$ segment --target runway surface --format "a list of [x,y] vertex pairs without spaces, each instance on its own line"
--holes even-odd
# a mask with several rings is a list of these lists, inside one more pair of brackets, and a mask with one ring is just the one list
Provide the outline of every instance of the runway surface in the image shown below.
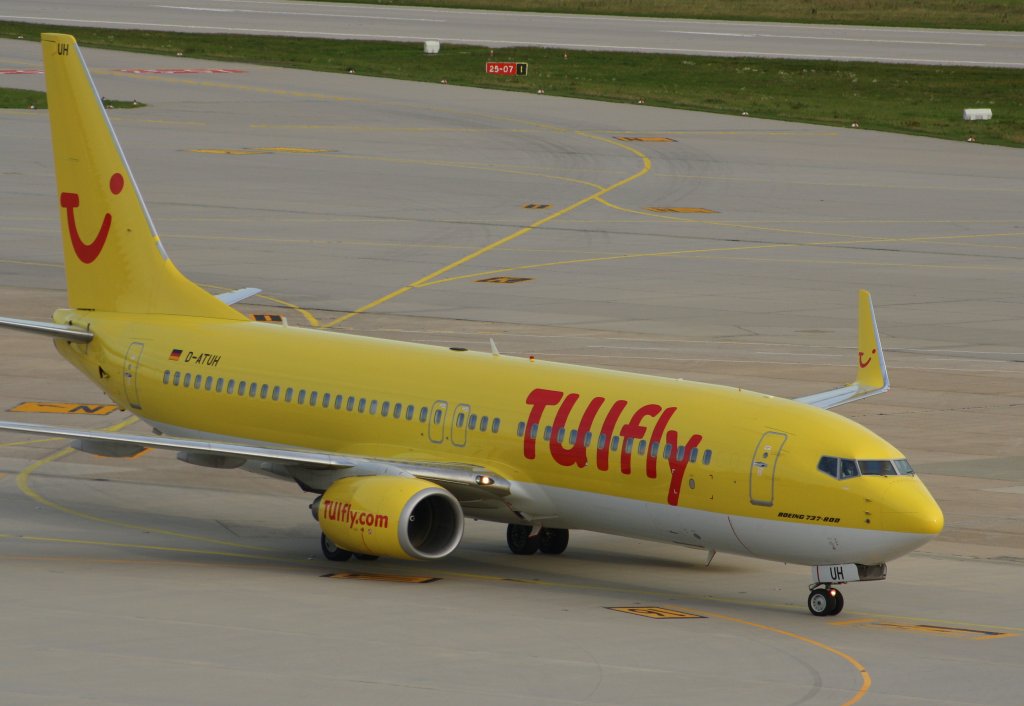
[[[947,513],[943,537],[890,566],[887,581],[847,586],[844,614],[823,620],[806,613],[808,569],[720,555],[705,569],[703,553],[577,531],[563,557],[510,555],[502,527],[473,522],[454,557],[434,563],[329,563],[320,558],[306,495],[284,483],[236,472],[194,468],[156,451],[136,459],[101,459],[71,451],[61,442],[0,435],[0,571],[5,601],[0,623],[0,701],[6,704],[348,703],[501,704],[1017,704],[1024,689],[1024,619],[1018,593],[1024,582],[1024,448],[1024,296],[1021,152],[1007,148],[532,95],[85,50],[101,94],[149,104],[111,117],[166,246],[180,269],[212,290],[257,286],[265,292],[247,311],[284,313],[291,323],[485,350],[492,336],[502,352],[677,376],[796,396],[847,383],[854,373],[857,288],[872,290],[894,385],[890,394],[838,409],[886,437],[906,453]],[[46,112],[0,111],[1,291],[4,315],[44,320],[65,301]],[[3,332],[0,407],[4,418],[105,428],[131,421],[124,413],[64,415],[7,411],[24,402],[105,403],[43,338]],[[30,69],[41,65],[36,44],[0,40],[0,67]],[[39,75],[0,75],[2,86],[41,87]],[[340,572],[438,580],[419,583],[329,576]],[[122,69],[169,69],[239,73],[125,73]]]
[[490,46],[541,46],[573,49],[810,59],[1024,67],[1024,33],[800,24],[686,20],[463,10],[264,0],[197,0],[144,3],[128,0],[5,0],[0,19],[32,22],[189,32],[218,32],[313,36],[326,38],[407,41],[439,40],[443,42]]

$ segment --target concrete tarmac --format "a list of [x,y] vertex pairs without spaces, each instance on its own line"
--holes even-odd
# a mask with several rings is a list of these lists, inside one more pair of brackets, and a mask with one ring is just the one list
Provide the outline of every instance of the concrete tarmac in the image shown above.
[[[887,581],[848,585],[842,615],[818,620],[806,611],[808,569],[720,555],[705,569],[702,553],[577,531],[563,557],[510,555],[500,526],[471,522],[462,548],[444,561],[331,564],[320,557],[308,497],[288,484],[239,472],[193,468],[155,451],[136,459],[101,459],[68,450],[64,442],[0,435],[0,569],[6,609],[0,613],[0,702],[14,704],[347,703],[508,704],[1019,704],[1024,686],[1024,617],[1018,596],[1024,575],[1022,443],[1024,420],[1021,153],[1013,149],[626,105],[86,50],[100,93],[149,105],[110,114],[166,247],[180,269],[212,290],[263,287],[245,310],[286,314],[290,323],[485,350],[492,336],[503,353],[650,372],[797,396],[847,383],[854,373],[857,288],[872,290],[894,386],[889,394],[837,410],[877,431],[906,453],[947,514],[941,539],[890,565]],[[44,319],[65,301],[46,112],[0,110],[1,289],[4,315]],[[3,332],[0,411],[27,402],[105,403],[42,337]],[[120,411],[97,417],[2,411],[8,419],[103,428],[129,420]],[[39,67],[36,44],[0,40],[0,66]],[[2,86],[40,87],[41,75],[0,75]],[[124,73],[121,69],[170,69],[240,73]]]
[[261,0],[192,0],[186,4],[142,3],[130,0],[7,0],[0,10],[0,20],[182,32],[208,32],[306,36],[323,38],[418,42],[427,40],[494,47],[542,46],[588,51],[627,51],[722,56],[859,61],[1024,68],[1024,33],[989,31],[825,25],[622,17],[548,13],[505,12],[340,3]]

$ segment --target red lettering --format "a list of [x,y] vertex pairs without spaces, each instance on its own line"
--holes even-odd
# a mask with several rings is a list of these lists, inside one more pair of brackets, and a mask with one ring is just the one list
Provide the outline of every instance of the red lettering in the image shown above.
[[599,439],[596,462],[598,469],[602,471],[607,471],[609,467],[609,452],[611,445],[611,439],[614,433],[614,429],[623,410],[627,404],[626,400],[618,400],[612,406],[601,428],[601,435],[604,439],[604,444],[602,445]]
[[553,459],[561,465],[566,466],[576,465],[580,468],[586,467],[587,459],[587,453],[585,443],[585,437],[589,433],[595,417],[606,398],[600,397],[594,398],[588,405],[581,420],[576,438],[570,447],[564,447],[558,440],[558,432],[564,428],[572,409],[579,398],[579,394],[573,393],[565,398],[556,415],[550,441],[550,448]]
[[[668,462],[672,473],[668,492],[667,503],[673,506],[678,505],[683,478],[693,449],[699,446],[703,436],[694,434],[686,444],[681,460],[677,451],[674,451]],[[678,436],[675,431],[669,431],[666,436],[667,441],[673,448],[677,448]]]
[[660,405],[648,404],[639,408],[634,414],[629,423],[621,427],[620,434],[623,438],[623,446],[620,456],[621,472],[627,475],[631,473],[631,466],[632,446],[628,439],[642,439],[646,433],[646,427],[640,423],[645,417],[657,415],[662,409]]
[[562,399],[563,392],[537,388],[530,392],[526,399],[527,404],[532,405],[524,435],[524,457],[533,460],[536,456],[536,436],[532,432],[534,426],[539,424],[545,409],[549,406],[556,404]]
[[[677,409],[676,407],[669,407],[664,410],[658,420],[654,428],[651,442],[652,445],[660,443],[668,423]],[[647,476],[653,479],[657,477],[657,454],[649,453],[647,456],[646,466]]]

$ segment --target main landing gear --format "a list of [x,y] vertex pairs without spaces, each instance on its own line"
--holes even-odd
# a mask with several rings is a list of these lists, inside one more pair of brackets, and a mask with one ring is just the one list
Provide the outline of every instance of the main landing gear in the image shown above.
[[839,590],[828,584],[812,584],[807,603],[809,611],[815,616],[820,617],[837,615],[844,609],[844,599],[842,594]]
[[556,555],[563,553],[567,547],[569,539],[569,533],[567,529],[541,527],[537,528],[530,525],[524,525],[508,524],[506,538],[509,549],[516,555],[532,555],[539,550],[543,553]]
[[339,547],[322,533],[320,540],[321,549],[323,554],[328,560],[341,562],[349,560],[353,556],[358,559],[367,561],[379,559],[379,556],[364,554],[354,553]]

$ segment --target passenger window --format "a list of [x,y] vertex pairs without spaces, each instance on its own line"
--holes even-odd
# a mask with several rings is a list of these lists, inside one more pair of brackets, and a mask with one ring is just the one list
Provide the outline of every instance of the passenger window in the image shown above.
[[658,454],[659,442],[651,442],[650,446],[649,455],[652,458],[657,458]]
[[174,373],[173,380],[173,384],[174,386],[178,386],[180,382],[180,378],[181,374],[179,370]]
[[216,388],[216,392],[220,394],[223,390],[224,384],[224,380],[221,376],[217,379]]
[[323,393],[322,398],[322,408],[327,409],[330,405],[330,393]]
[[205,391],[211,391],[213,380],[212,376],[208,376],[206,377],[205,386]]
[[235,379],[229,379],[226,390],[226,394],[233,394],[235,386]]
[[394,407],[393,418],[397,420],[402,418],[402,403],[395,403]]
[[390,409],[390,402],[386,401],[381,404],[381,416],[386,417],[389,415]]
[[301,405],[305,403],[306,394],[306,390],[303,389],[299,389],[297,394],[296,401],[297,404]]
[[620,437],[616,435],[611,437],[611,445],[610,449],[613,453],[618,450],[620,441]]
[[531,426],[530,431],[530,439],[534,441],[537,437],[539,429],[539,425],[535,423]]
[[624,440],[623,447],[623,452],[627,454],[632,454],[632,449],[634,442],[634,438],[630,437]]
[[261,399],[266,399],[268,395],[269,391],[269,384],[263,384],[261,388],[260,395]]
[[569,441],[570,445],[575,445],[578,433],[577,430],[574,429],[570,431],[569,437]]
[[465,414],[461,412],[457,415],[456,422],[456,426],[460,428],[464,425],[465,419]]
[[637,454],[642,457],[645,453],[647,442],[645,439],[640,439],[637,449]]
[[696,463],[698,457],[699,449],[695,447],[691,449],[690,458],[690,463]]
[[603,450],[606,448],[607,440],[607,436],[605,433],[601,433],[598,438],[598,442],[597,447],[599,450]]
[[426,422],[427,419],[428,411],[426,407],[421,407],[419,417],[419,422]]
[[279,401],[281,389],[280,386],[275,385],[272,392],[272,401]]
[[191,373],[186,373],[184,377],[183,383],[183,387],[190,387],[192,375]]
[[238,396],[244,396],[245,393],[246,383],[245,381],[239,381],[237,391]]
[[565,437],[565,433],[566,431],[564,427],[559,429],[557,435],[557,439],[559,443],[563,443]]
[[356,399],[353,397],[349,397],[346,406],[346,411],[350,411],[349,412],[353,411]]
[[525,422],[521,421],[517,426],[517,436],[521,438],[524,436],[525,430]]
[[584,436],[584,446],[588,448],[590,447],[593,437],[593,432],[587,431]]
[[341,410],[344,400],[343,395],[335,395],[334,408],[337,411]]
[[488,426],[488,416],[485,415],[480,418],[480,431],[486,431]]
[[309,394],[309,406],[316,406],[317,401],[318,397],[318,391],[311,391]]
[[433,423],[436,425],[440,424],[443,418],[443,410],[439,408],[439,409],[435,410]]
[[193,388],[196,390],[200,390],[202,385],[202,376],[197,374],[195,377],[194,382]]
[[249,385],[249,398],[255,398],[258,390],[258,383],[254,382]]
[[494,417],[491,424],[491,429],[492,433],[499,433],[501,419]]
[[680,462],[684,459],[686,452],[685,447],[679,446],[676,453],[676,462]]
[[371,400],[369,410],[369,414],[374,415],[376,414],[378,405],[378,400]]
[[294,393],[293,388],[289,387],[285,390],[285,395],[284,400],[286,403],[290,403],[292,401]]
[[477,417],[475,414],[471,414],[469,418],[468,429],[471,430],[475,430],[476,427]]
[[168,384],[170,380],[171,374],[170,370],[165,370],[163,376],[163,384]]
[[671,443],[666,443],[664,447],[663,456],[664,459],[667,460],[671,459],[673,452],[674,447]]
[[358,412],[361,413],[365,412],[366,406],[366,399],[364,398],[360,398],[358,405]]
[[411,404],[406,407],[406,420],[410,421],[414,418],[415,409],[414,405]]
[[703,465],[710,465],[711,460],[712,456],[712,450],[705,450],[703,456]]
[[550,426],[546,426],[545,429],[543,439],[546,441],[550,441],[552,434],[552,427]]

